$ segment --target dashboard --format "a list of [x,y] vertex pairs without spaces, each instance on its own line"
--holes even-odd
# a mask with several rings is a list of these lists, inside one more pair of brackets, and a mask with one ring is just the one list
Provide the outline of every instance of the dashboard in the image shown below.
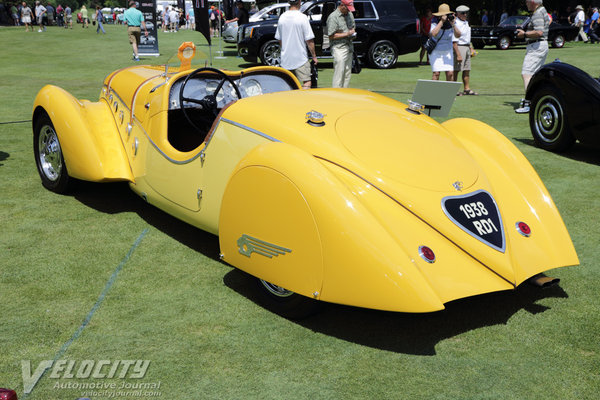
[[[230,77],[239,89],[242,98],[283,91],[293,90],[295,88],[289,80],[277,75],[264,73],[253,73],[235,77]],[[214,93],[222,79],[214,74],[207,73],[206,75],[200,74],[189,80],[185,88],[184,97],[198,99],[202,99],[206,96]],[[226,80],[216,96],[217,104],[217,108],[222,108],[227,104],[238,99],[235,88]],[[179,94],[185,78],[182,78],[172,84],[170,91],[169,100],[169,110],[180,109]],[[188,108],[193,107],[199,107],[196,103],[184,102],[184,107]]]

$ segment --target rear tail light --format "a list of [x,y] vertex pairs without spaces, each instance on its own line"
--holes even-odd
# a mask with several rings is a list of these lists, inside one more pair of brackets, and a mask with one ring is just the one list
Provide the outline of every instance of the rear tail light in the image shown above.
[[526,237],[529,237],[531,234],[531,229],[527,223],[520,221],[516,223],[516,228],[518,232],[522,235]]
[[416,22],[416,32],[419,33],[420,33],[420,21],[417,17]]
[[427,246],[419,246],[418,250],[420,255],[426,262],[430,263],[434,263],[436,259],[435,254],[432,249]]

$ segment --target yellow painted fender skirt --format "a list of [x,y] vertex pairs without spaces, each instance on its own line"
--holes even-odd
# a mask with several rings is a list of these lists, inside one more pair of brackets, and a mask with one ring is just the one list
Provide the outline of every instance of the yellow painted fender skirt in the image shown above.
[[96,182],[117,181],[128,181],[133,182],[133,177],[114,118],[107,104],[102,101],[98,102],[80,101],[61,88],[51,85],[47,85],[40,90],[34,101],[33,114],[33,123],[44,111],[50,118],[58,136],[68,173],[72,177],[83,180]]

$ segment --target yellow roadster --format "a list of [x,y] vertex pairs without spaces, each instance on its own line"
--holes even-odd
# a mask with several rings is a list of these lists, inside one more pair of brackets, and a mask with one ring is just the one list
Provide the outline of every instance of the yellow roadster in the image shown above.
[[551,268],[578,264],[578,259],[567,230],[550,195],[529,162],[507,138],[488,125],[472,119],[459,118],[440,123],[398,101],[368,91],[352,89],[302,90],[295,76],[278,67],[255,67],[236,72],[189,67],[194,45],[184,43],[179,51],[180,67],[134,66],[117,70],[105,78],[98,102],[79,100],[57,86],[45,86],[36,97],[33,112],[34,155],[43,186],[55,192],[67,192],[73,180],[100,182],[125,181],[144,200],[183,221],[218,235],[222,260],[254,276],[276,311],[294,318],[307,312],[317,300],[376,309],[406,312],[430,312],[443,309],[446,302],[469,296],[511,289]]

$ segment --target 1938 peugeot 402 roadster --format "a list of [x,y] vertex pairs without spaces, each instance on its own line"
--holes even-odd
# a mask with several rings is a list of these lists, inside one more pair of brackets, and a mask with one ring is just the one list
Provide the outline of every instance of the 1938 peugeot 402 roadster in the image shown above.
[[145,200],[179,219],[219,236],[221,255],[226,262],[254,276],[276,311],[289,316],[301,316],[315,300],[400,312],[430,312],[443,309],[445,302],[479,294],[516,288],[522,282],[551,268],[579,264],[569,235],[550,195],[528,161],[501,133],[480,121],[458,118],[441,123],[395,100],[368,91],[351,89],[300,90],[300,84],[290,72],[276,67],[255,67],[236,72],[208,68],[190,69],[191,43],[180,47],[181,67],[131,66],[107,75],[98,102],[79,100],[56,86],[45,86],[34,101],[33,122],[35,159],[43,185],[54,192],[66,192],[74,179],[97,182],[124,181]]

